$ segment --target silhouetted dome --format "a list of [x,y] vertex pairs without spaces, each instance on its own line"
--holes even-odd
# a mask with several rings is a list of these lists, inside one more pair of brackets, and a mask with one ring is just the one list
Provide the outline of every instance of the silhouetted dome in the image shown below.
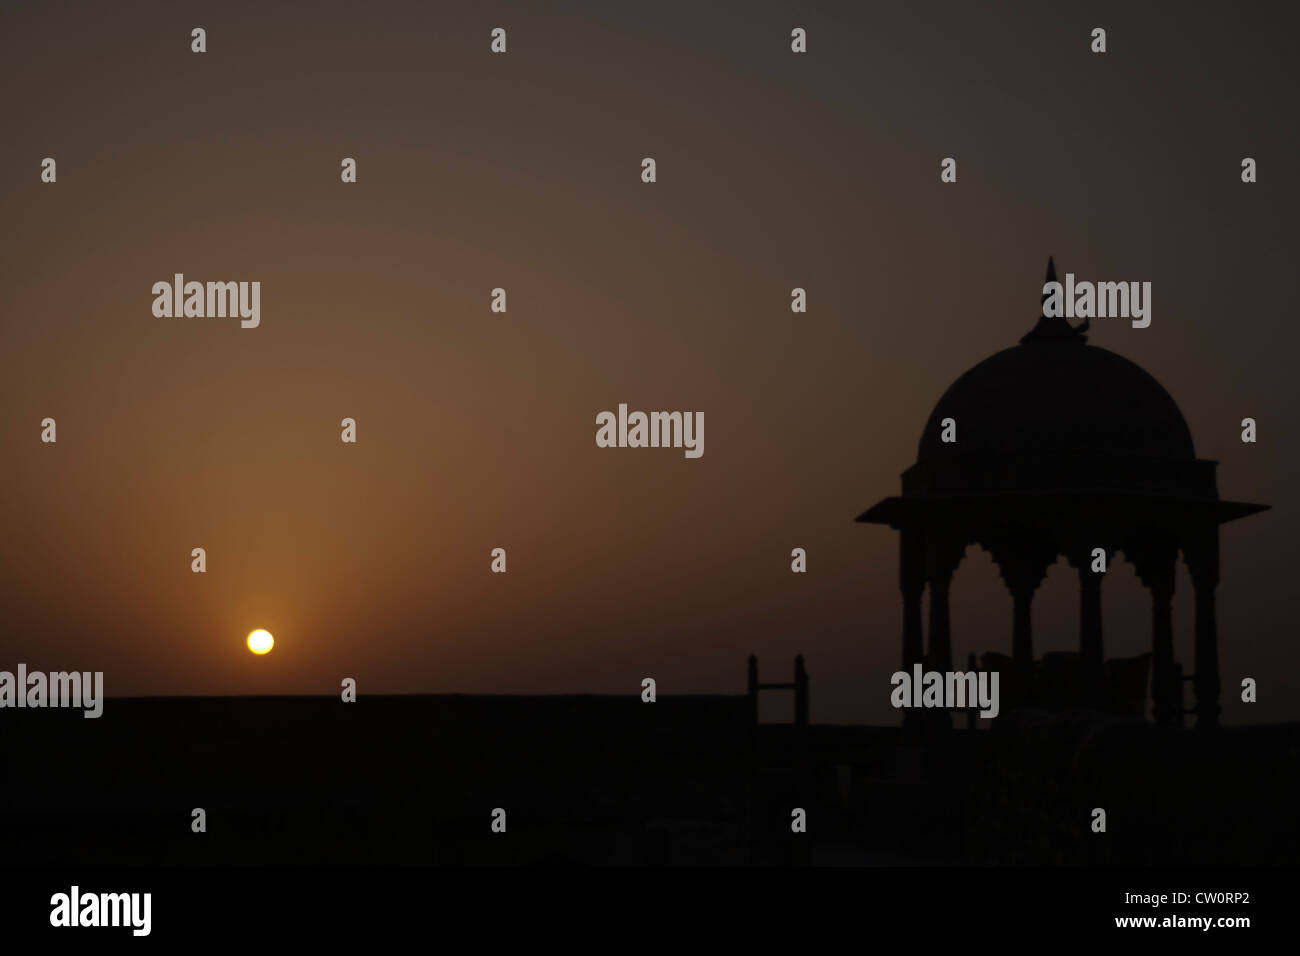
[[[959,377],[940,399],[923,430],[917,461],[976,453],[1011,455],[1046,451],[1104,455],[1127,455],[1188,460],[1196,458],[1190,431],[1173,398],[1150,374],[1134,363],[1108,350],[1084,344],[1084,336],[1068,328],[1062,320],[1040,320],[1040,326],[1017,346],[998,352]],[[942,420],[950,417],[956,420],[956,443],[942,443]]]
[[[1265,510],[1268,506],[1220,500],[1215,479],[1216,462],[1196,459],[1190,431],[1174,400],[1151,375],[1123,356],[1086,344],[1087,320],[1075,326],[1061,316],[1048,316],[1044,313],[1019,345],[996,353],[960,376],[937,402],[922,433],[917,460],[901,474],[902,494],[881,499],[855,520],[913,530],[913,548],[925,548],[933,531],[940,549],[976,541],[988,548],[1049,548],[1052,535],[1078,535],[1067,526],[1111,527],[1116,523],[1181,528],[1188,522],[1226,522]],[[944,442],[944,419],[955,420],[955,441]],[[1054,261],[1048,260],[1047,283],[1056,282]],[[930,555],[948,561],[947,552]]]

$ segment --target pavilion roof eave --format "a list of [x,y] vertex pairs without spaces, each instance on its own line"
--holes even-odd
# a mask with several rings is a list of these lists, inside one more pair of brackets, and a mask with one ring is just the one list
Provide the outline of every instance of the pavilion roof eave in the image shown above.
[[920,518],[941,516],[958,508],[978,506],[981,510],[1021,507],[1031,503],[1038,505],[1056,503],[1078,506],[1085,504],[1139,507],[1161,506],[1211,512],[1219,525],[1270,509],[1269,505],[1135,492],[1114,492],[1074,489],[1034,491],[1013,493],[995,492],[893,496],[885,498],[855,518],[855,522],[885,524],[897,528],[900,522]]

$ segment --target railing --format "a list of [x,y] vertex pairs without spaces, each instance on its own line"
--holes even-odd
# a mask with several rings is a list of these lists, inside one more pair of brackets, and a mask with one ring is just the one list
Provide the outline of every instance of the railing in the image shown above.
[[758,674],[758,658],[752,654],[748,661],[748,695],[750,702],[753,723],[757,726],[759,713],[758,702],[758,691],[763,690],[794,690],[794,724],[799,727],[807,727],[809,715],[809,680],[802,655],[795,656],[794,665],[794,679],[792,683],[759,683]]

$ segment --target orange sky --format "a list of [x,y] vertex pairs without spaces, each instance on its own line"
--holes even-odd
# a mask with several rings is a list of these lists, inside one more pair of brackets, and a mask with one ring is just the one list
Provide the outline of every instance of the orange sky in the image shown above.
[[[931,407],[954,377],[1033,326],[1047,254],[1078,276],[1153,282],[1153,325],[1094,319],[1090,341],[1136,360],[1164,383],[1189,420],[1199,457],[1219,460],[1222,496],[1275,507],[1225,529],[1219,608],[1225,720],[1299,718],[1296,563],[1295,331],[1296,82],[1289,27],[1179,7],[1178,19],[1125,6],[992,4],[974,21],[965,3],[899,4],[873,12],[847,1],[794,12],[785,3],[546,6],[385,4],[378,19],[336,3],[285,14],[253,4],[156,4],[155,14],[3,12],[0,39],[7,136],[0,148],[0,204],[8,213],[0,301],[0,608],[0,666],[104,671],[107,694],[332,693],[350,675],[364,692],[638,692],[642,676],[656,676],[661,692],[740,692],[749,652],[773,678],[807,655],[814,721],[896,721],[887,693],[901,650],[896,534],[851,519],[898,487]],[[954,579],[953,651],[1010,650],[1011,602],[986,554],[975,552]],[[150,286],[178,271],[193,279],[261,281],[261,327],[246,330],[230,319],[154,318]],[[594,415],[618,407],[704,411],[707,451],[597,449]],[[1107,655],[1149,649],[1149,601],[1126,564],[1105,582]],[[1073,572],[1058,563],[1035,602],[1036,652],[1077,645]],[[1181,571],[1175,608],[1178,659],[1192,664],[1190,584]],[[254,626],[276,634],[275,652],[255,660],[242,642]],[[1248,712],[1231,692],[1243,675],[1259,678],[1261,703]],[[1087,52],[1094,19],[1109,29],[1111,53]],[[809,29],[809,55],[788,52],[790,26]],[[510,31],[506,56],[487,53],[490,28]],[[939,184],[941,157],[958,158],[958,184]],[[339,183],[341,157],[358,158],[359,183]],[[1239,420],[1259,419],[1259,444],[1239,442]],[[189,53],[189,29],[207,28],[209,53]],[[491,548],[508,549],[509,573],[489,574]],[[1259,160],[1259,184],[1238,181],[1244,155]],[[789,312],[792,287],[808,289],[808,314]],[[640,183],[641,157],[657,158],[659,182]],[[358,444],[339,442],[341,418],[358,420]],[[487,310],[495,286],[508,289],[508,314]],[[789,573],[794,546],[807,548],[809,573]],[[57,445],[39,442],[43,417],[58,419]],[[189,572],[194,546],[208,549],[207,575]],[[38,182],[44,156],[57,158],[58,183]]]

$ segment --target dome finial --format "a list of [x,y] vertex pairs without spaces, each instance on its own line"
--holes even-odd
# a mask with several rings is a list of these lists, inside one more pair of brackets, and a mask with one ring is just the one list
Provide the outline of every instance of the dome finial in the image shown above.
[[[1045,284],[1058,281],[1053,257],[1049,255],[1049,259],[1046,270]],[[1045,305],[1048,296],[1045,291],[1041,296],[1041,300]]]
[[[1063,315],[1050,317],[1046,316],[1046,303],[1049,297],[1045,290],[1041,296],[1043,309],[1035,327],[1020,340],[1022,344],[1039,341],[1072,341],[1080,344],[1086,341],[1089,322],[1086,320],[1077,326],[1071,326]],[[1059,283],[1054,262],[1054,257],[1049,255],[1044,286],[1048,283]]]

